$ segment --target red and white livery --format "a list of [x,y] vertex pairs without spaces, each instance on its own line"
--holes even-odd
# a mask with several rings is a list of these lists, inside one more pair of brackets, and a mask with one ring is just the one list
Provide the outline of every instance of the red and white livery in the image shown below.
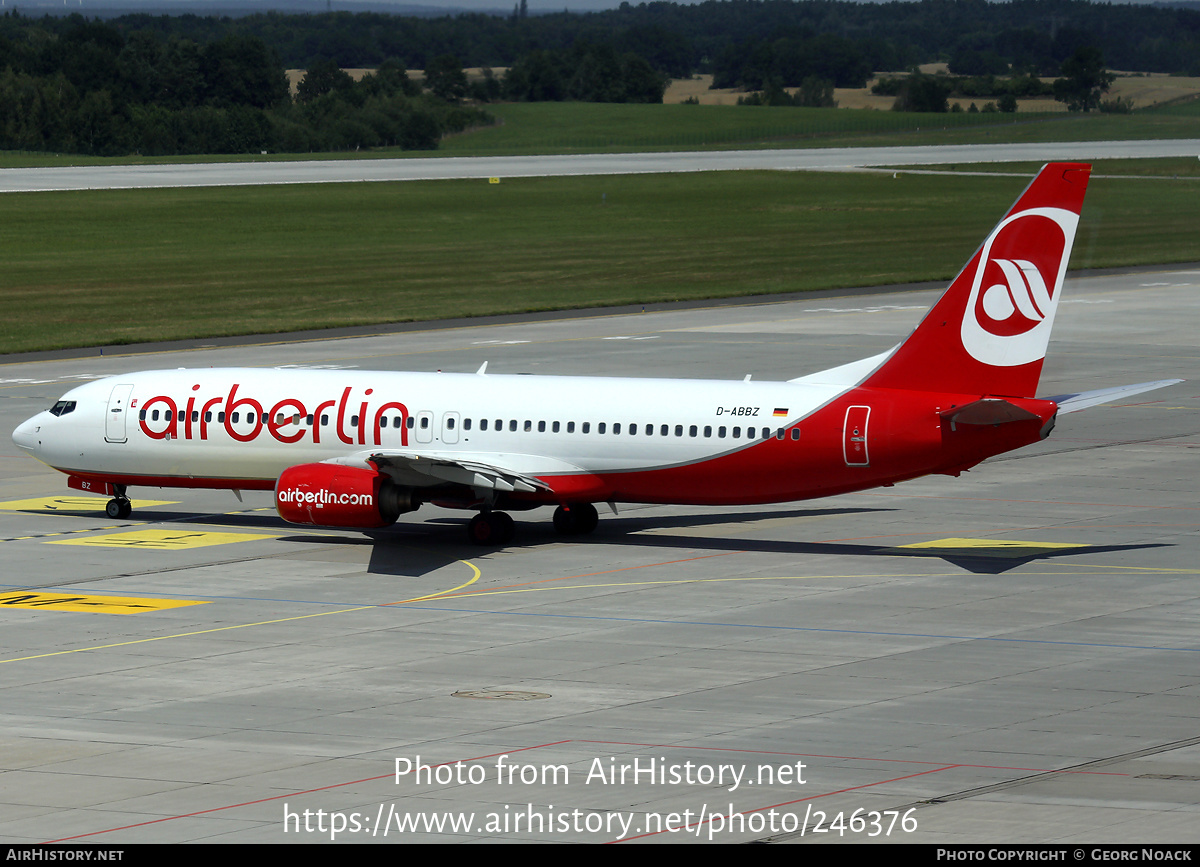
[[510,511],[555,505],[554,525],[565,534],[589,532],[597,523],[596,503],[748,504],[791,501],[871,488],[933,473],[956,475],[991,456],[1036,442],[1049,434],[1058,414],[1170,384],[1173,380],[1042,399],[1035,395],[1091,168],[1081,164],[1049,164],[1039,174],[908,339],[883,355],[784,382],[710,381],[490,375],[484,366],[475,374],[219,369],[154,371],[113,377],[80,386],[14,431],[16,445],[68,476],[69,487],[109,495],[108,514],[129,516],[128,486],[273,489],[279,515],[292,523],[365,529],[385,526],[424,503],[478,510],[469,530],[474,542],[500,544],[512,537]]

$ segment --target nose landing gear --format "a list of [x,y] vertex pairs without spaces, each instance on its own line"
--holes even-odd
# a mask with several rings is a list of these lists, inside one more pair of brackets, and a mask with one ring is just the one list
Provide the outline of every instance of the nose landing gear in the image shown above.
[[130,501],[126,495],[126,489],[124,485],[114,485],[113,488],[114,497],[108,501],[105,508],[106,514],[109,518],[118,519],[125,519],[130,517],[132,510],[132,506]]

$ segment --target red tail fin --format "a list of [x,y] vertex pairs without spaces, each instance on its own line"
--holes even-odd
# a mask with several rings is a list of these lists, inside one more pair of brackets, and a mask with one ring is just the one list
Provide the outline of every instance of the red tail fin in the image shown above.
[[1054,163],[1046,165],[992,232],[934,307],[897,351],[863,384],[868,386],[945,392],[1030,397],[1035,394],[1091,169],[1087,164]]

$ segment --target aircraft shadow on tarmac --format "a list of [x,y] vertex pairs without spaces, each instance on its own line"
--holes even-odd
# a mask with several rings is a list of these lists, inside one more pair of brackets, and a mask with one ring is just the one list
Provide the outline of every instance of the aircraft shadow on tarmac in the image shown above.
[[[725,552],[744,551],[818,556],[940,559],[973,574],[1001,574],[1033,561],[1164,547],[1159,543],[1068,547],[974,548],[905,548],[844,542],[812,542],[713,535],[672,534],[663,530],[703,527],[709,525],[748,524],[769,519],[842,516],[894,510],[859,508],[816,509],[642,517],[605,517],[594,535],[570,539],[571,545],[605,544]],[[462,543],[463,519],[440,517],[419,523],[405,524],[355,537],[298,535],[282,537],[291,542],[372,545],[368,573],[417,577],[455,562],[494,552]],[[531,547],[563,541],[544,521],[519,521],[516,547]]]
[[[891,509],[838,507],[826,509],[796,509],[643,516],[632,514],[604,517],[594,535],[570,538],[568,545],[603,544],[725,552],[743,551],[795,555],[941,559],[974,574],[1001,574],[1033,561],[1164,547],[1161,543],[1064,547],[1027,545],[1019,548],[959,547],[955,546],[911,548],[844,542],[814,542],[685,533],[671,534],[669,530],[740,524],[751,530],[755,521],[832,517],[895,511]],[[481,548],[463,542],[466,519],[449,515],[398,524],[359,535],[347,530],[296,530],[269,510],[217,514],[149,508],[139,509],[130,527],[164,522],[272,532],[282,541],[340,547],[371,546],[366,569],[367,573],[403,577],[421,577],[457,561],[470,559],[504,549]],[[508,547],[529,547],[566,541],[536,512],[527,519],[518,513],[517,540]],[[97,515],[91,509],[57,509],[54,514],[93,518]]]

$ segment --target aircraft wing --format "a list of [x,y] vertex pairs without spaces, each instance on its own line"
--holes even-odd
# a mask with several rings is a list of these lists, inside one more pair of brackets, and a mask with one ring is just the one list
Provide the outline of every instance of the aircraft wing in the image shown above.
[[1059,405],[1059,415],[1085,409],[1094,406],[1118,400],[1142,393],[1176,384],[1185,381],[1180,379],[1163,380],[1050,397],[1045,399],[1053,401]]
[[550,488],[535,477],[497,464],[458,456],[453,457],[413,452],[375,451],[367,460],[393,477],[398,483],[421,488],[446,483],[459,484],[478,489],[487,489],[505,492],[548,492]]
[[548,493],[552,490],[537,474],[575,474],[585,472],[575,465],[542,456],[514,454],[423,451],[404,449],[376,449],[361,452],[327,462],[359,466],[373,466],[392,477],[398,484],[413,487],[432,487],[448,483],[462,485],[480,490],[493,490],[501,492]]

